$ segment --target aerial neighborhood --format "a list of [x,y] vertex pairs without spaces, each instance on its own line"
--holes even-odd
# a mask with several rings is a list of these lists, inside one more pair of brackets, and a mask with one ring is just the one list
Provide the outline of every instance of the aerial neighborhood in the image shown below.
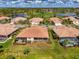
[[[35,16],[30,17],[30,15],[22,13],[19,13],[13,16],[11,15],[12,16],[2,15],[0,17],[0,53],[3,53],[1,54],[0,55],[1,55],[0,59],[4,57],[2,56],[6,56],[3,58],[12,57],[10,58],[22,59],[26,59],[26,58],[30,59],[31,57],[35,59],[35,58],[37,59],[39,57],[41,59],[41,58],[43,59],[42,57],[44,57],[44,59],[51,59],[55,57],[50,57],[55,54],[52,53],[60,54],[61,55],[62,54],[64,54],[59,52],[64,51],[65,55],[66,53],[64,49],[67,48],[65,49],[69,48],[70,50],[67,50],[67,53],[70,53],[68,52],[74,50],[73,48],[78,47],[79,45],[79,18],[77,17],[73,14],[64,13],[64,14],[61,13],[54,16],[51,16],[52,14],[49,15],[52,17],[45,18],[48,16],[44,16],[40,15],[43,17],[33,17]],[[37,56],[37,57],[34,57],[34,55]],[[55,59],[57,57],[56,55]],[[5,53],[2,52],[4,51]],[[75,53],[74,51],[72,52]],[[60,59],[62,59],[61,57]],[[52,51],[54,52],[51,52]]]
[[[13,18],[12,17],[4,16],[0,16],[0,22],[1,20],[0,24],[1,22],[0,27],[0,41],[1,41],[5,42],[2,40],[7,40],[11,35],[20,29],[22,29],[16,36],[15,43],[20,44],[25,44],[33,42],[46,42],[50,41],[49,38],[50,40],[49,36],[50,38],[48,31],[48,29],[50,29],[55,33],[53,34],[57,34],[53,36],[56,36],[60,44],[67,47],[68,46],[77,46],[79,44],[78,40],[79,42],[79,37],[78,39],[79,33],[79,29],[78,29],[74,27],[71,26],[74,25],[78,26],[79,24],[79,20],[76,18],[72,16],[67,16],[66,14],[66,16],[62,18],[56,17],[49,18],[48,21],[50,23],[54,23],[54,25],[49,26],[51,25],[45,26],[44,25],[46,24],[40,25],[43,21],[44,23],[44,19],[39,17],[34,17],[30,19],[26,19],[28,18],[23,16],[19,15],[21,16],[17,16]],[[69,24],[65,24],[67,23],[63,24],[65,23],[63,22],[68,21],[71,23]],[[68,44],[69,43],[65,44],[64,44],[65,41],[71,42]],[[28,21],[29,24],[27,24]],[[28,25],[30,26],[25,26]]]
[[[55,23],[51,25],[43,26],[46,24],[40,25],[44,20],[43,18],[38,17],[34,17],[30,19],[26,19],[28,18],[23,16],[19,15],[21,16],[17,16],[13,18],[12,17],[4,16],[0,16],[0,22],[1,20],[0,24],[1,22],[0,26],[0,30],[1,28],[0,33],[0,41],[4,41],[3,42],[8,39],[11,35],[20,29],[23,29],[21,30],[20,31],[16,36],[15,43],[20,44],[25,44],[35,42],[46,42],[50,41],[48,30],[49,29],[51,29],[53,33],[57,35],[53,35],[56,36],[59,42],[59,44],[60,44],[67,47],[68,45],[68,47],[71,46],[78,46],[79,42],[78,43],[79,39],[78,40],[79,33],[79,29],[78,29],[74,27],[71,26],[74,25],[78,26],[79,24],[79,19],[76,18],[72,16],[67,16],[66,14],[66,16],[62,18],[56,17],[58,16],[50,18],[49,19],[47,22],[51,23]],[[66,22],[64,25],[65,20],[70,22],[70,24],[66,24]],[[67,41],[71,43],[64,44],[65,41]],[[28,21],[29,24],[27,24]],[[26,26],[27,25],[29,26]]]

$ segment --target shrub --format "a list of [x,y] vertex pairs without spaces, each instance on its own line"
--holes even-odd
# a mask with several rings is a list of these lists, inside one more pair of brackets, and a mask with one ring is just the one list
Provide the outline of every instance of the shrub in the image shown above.
[[0,44],[0,53],[4,51],[3,48],[2,44],[1,46]]
[[1,46],[0,44],[0,48],[3,48],[2,44]]
[[16,58],[12,55],[10,55],[5,58],[7,59],[14,59]]
[[30,51],[30,49],[29,48],[25,48],[23,52],[23,53],[28,55]]
[[5,50],[0,50],[0,53],[4,51]]

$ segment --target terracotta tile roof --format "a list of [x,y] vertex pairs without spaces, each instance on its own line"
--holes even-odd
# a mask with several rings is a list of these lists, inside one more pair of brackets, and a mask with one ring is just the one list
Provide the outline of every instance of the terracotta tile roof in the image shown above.
[[10,17],[4,16],[0,16],[0,20],[10,19]]
[[75,28],[69,27],[67,27],[63,25],[64,26],[54,26],[53,29],[56,34],[60,37],[75,37],[79,35],[79,30]]
[[71,32],[72,33],[76,35],[77,36],[79,36],[79,30],[75,28],[71,27],[72,28],[69,28]]
[[73,17],[69,17],[70,20],[74,22],[79,22],[79,19],[77,19]]
[[15,25],[4,24],[0,24],[0,35],[4,35],[7,36],[13,32],[17,30],[18,29],[13,26]]
[[32,26],[32,27],[24,29],[17,37],[21,37],[25,38],[29,37],[27,38],[49,38],[49,37],[48,33],[47,28],[39,26]]
[[11,28],[15,28],[16,25],[7,23],[8,24],[0,24],[0,29],[2,27]]
[[79,22],[79,19],[75,19],[77,18],[70,16],[72,17],[66,17],[62,19],[69,19],[74,22]]
[[34,18],[30,19],[30,22],[34,22],[39,23],[43,21],[43,19],[41,18]]
[[63,21],[59,18],[55,17],[52,18],[51,17],[49,21],[56,23],[61,23]]

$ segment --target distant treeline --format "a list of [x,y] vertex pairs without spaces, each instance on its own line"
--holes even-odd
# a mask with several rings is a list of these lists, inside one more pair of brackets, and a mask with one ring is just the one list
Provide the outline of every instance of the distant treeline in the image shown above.
[[79,9],[77,8],[31,8],[33,9],[29,8],[0,8],[0,15],[3,15],[12,16],[12,14],[23,13],[25,13],[32,16],[34,13],[46,13],[46,12],[54,14],[61,13],[74,13],[79,14]]

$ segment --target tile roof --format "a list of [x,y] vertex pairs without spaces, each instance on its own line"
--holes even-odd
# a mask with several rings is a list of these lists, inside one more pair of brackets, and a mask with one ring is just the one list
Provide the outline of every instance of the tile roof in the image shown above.
[[0,24],[0,35],[4,35],[7,36],[13,32],[17,30],[18,29],[13,26],[15,25],[4,24]]
[[49,38],[48,32],[47,28],[39,26],[32,26],[32,27],[24,29],[17,37],[21,37],[25,38],[29,37],[27,38]]
[[49,22],[50,21],[51,21],[55,23],[61,23],[63,21],[59,18],[56,17],[50,18]]
[[0,20],[10,19],[10,17],[4,16],[0,16]]
[[79,35],[79,30],[75,28],[69,27],[67,27],[63,25],[64,26],[54,26],[53,29],[56,34],[60,37],[75,37]]
[[38,18],[34,18],[30,19],[30,22],[34,22],[38,23],[43,21],[43,18],[36,17]]
[[74,22],[79,22],[79,19],[77,19],[74,17],[69,17],[70,20]]
[[62,19],[69,19],[74,22],[77,22],[75,21],[79,22],[79,19],[75,19],[77,18],[70,16],[72,17],[66,17]]
[[15,28],[16,25],[7,23],[8,24],[0,24],[0,28],[4,27],[9,28]]

